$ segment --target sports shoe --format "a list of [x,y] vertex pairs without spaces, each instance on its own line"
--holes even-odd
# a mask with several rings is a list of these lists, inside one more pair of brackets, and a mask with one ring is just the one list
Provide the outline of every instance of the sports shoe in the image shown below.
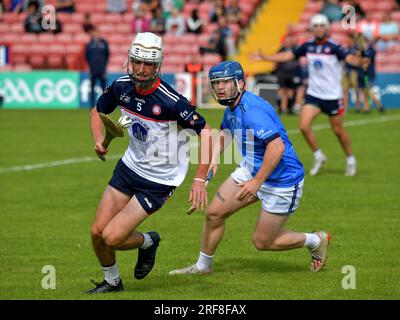
[[356,172],[356,163],[351,163],[353,164],[347,164],[345,174],[345,176],[355,176]]
[[327,158],[323,153],[322,156],[318,157],[315,158],[313,166],[310,171],[310,176],[315,176],[319,171],[322,165],[327,161]]
[[154,231],[150,231],[152,232],[147,232],[152,239],[153,243],[149,248],[145,249],[138,248],[138,259],[134,271],[134,277],[139,280],[145,278],[152,269],[155,263],[156,253],[159,243],[161,239],[158,233]]
[[321,241],[319,246],[315,249],[310,251],[311,256],[312,260],[311,265],[311,271],[314,272],[318,272],[321,268],[325,266],[327,258],[327,248],[330,241],[330,234],[325,231],[320,231],[318,232],[312,232],[315,234],[319,237]]
[[173,270],[169,272],[169,275],[184,274],[207,274],[212,272],[212,270],[211,268],[204,271],[202,271],[198,269],[196,264],[194,264],[190,266],[185,268]]
[[125,290],[123,284],[121,279],[117,286],[114,286],[110,285],[106,280],[102,281],[104,282],[98,283],[93,280],[90,281],[96,286],[96,287],[85,292],[85,293],[90,294],[100,293],[117,292]]

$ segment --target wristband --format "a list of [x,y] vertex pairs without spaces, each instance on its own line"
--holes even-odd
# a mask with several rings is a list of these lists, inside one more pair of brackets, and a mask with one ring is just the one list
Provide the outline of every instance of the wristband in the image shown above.
[[207,181],[203,180],[205,179],[197,178],[192,179],[195,181],[199,181],[204,183]]

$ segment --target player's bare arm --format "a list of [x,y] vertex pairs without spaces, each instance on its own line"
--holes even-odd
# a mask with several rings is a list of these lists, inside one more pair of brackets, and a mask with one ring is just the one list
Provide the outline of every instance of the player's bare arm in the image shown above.
[[200,159],[195,176],[191,189],[188,202],[192,202],[193,207],[197,210],[201,209],[202,211],[208,204],[207,195],[205,183],[208,170],[210,163],[211,158],[213,141],[212,136],[212,131],[210,126],[207,123],[202,130],[199,136],[200,140]]
[[285,148],[284,144],[280,137],[278,137],[268,143],[260,169],[254,178],[254,179],[244,182],[240,191],[235,197],[240,201],[248,197],[250,202],[253,196],[254,198],[257,192],[260,188],[263,183],[269,176],[273,171],[278,164],[281,159],[284,152]]
[[103,147],[102,142],[104,137],[103,134],[103,127],[104,127],[99,115],[96,107],[94,107],[91,112],[90,122],[91,126],[91,130],[95,146],[93,147],[97,155],[104,156],[108,151],[108,149]]

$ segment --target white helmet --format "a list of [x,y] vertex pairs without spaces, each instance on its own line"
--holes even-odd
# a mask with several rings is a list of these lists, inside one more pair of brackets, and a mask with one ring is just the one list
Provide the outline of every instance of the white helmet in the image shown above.
[[163,51],[162,53],[163,47],[162,42],[162,38],[153,33],[149,32],[145,32],[143,33],[138,33],[132,43],[131,47],[129,51],[129,57],[142,61],[158,63],[161,64],[163,59]]
[[[160,74],[161,65],[163,60],[163,51],[162,38],[153,33],[149,32],[145,32],[143,33],[138,33],[134,39],[128,52],[128,62],[132,59],[145,62],[157,64],[157,68],[154,76],[149,82],[154,81]],[[130,64],[131,63],[127,63],[128,69],[128,73],[132,80],[137,83],[141,82],[134,78],[133,72],[129,70]],[[142,83],[142,85],[146,85],[148,83]]]
[[329,26],[329,21],[327,17],[323,14],[317,14],[313,16],[310,21],[310,29],[313,30],[313,27],[316,25],[325,25],[326,28],[330,27]]

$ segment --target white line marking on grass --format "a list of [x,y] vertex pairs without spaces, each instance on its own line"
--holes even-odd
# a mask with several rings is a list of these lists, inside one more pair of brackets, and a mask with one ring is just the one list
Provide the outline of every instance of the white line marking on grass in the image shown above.
[[[382,116],[378,118],[368,119],[359,120],[345,121],[344,123],[344,127],[362,126],[364,125],[376,123],[380,123],[392,121],[400,120],[400,115],[396,115],[394,116]],[[329,124],[322,124],[318,125],[313,125],[312,127],[313,131],[318,131],[327,129],[331,128]],[[289,134],[296,134],[300,133],[300,129],[291,129],[286,131]]]
[[[86,162],[99,161],[99,157],[85,157],[81,158],[77,158],[67,159],[56,161],[41,163],[33,164],[29,165],[17,166],[5,168],[0,168],[0,173],[11,172],[23,171],[27,171],[45,168],[47,168],[66,165]],[[116,159],[121,157],[121,155],[114,155],[110,156],[107,156],[107,159]]]
[[[0,168],[0,173],[24,171],[27,171],[39,169],[54,167],[72,164],[82,163],[86,162],[99,161],[98,157],[84,157],[82,158],[75,158],[56,161],[19,166],[10,167],[6,168]],[[367,119],[359,120],[355,120],[344,122],[344,127],[361,126],[376,123],[380,123],[392,121],[400,120],[400,115],[393,116],[382,116],[378,118]],[[313,131],[318,131],[327,129],[331,128],[329,124],[322,124],[313,126]],[[297,129],[286,130],[288,134],[299,134],[301,130]],[[106,158],[109,159],[118,159],[123,155],[113,155]]]

